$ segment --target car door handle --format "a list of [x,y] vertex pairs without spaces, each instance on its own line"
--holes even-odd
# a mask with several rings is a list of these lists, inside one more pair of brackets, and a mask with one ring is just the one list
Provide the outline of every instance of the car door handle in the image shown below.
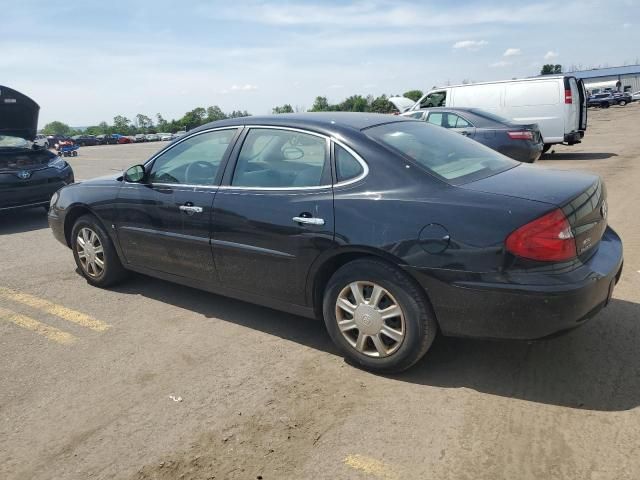
[[320,226],[325,224],[325,223],[324,219],[315,217],[301,217],[297,216],[292,218],[294,222],[303,224],[316,225]]
[[198,206],[188,205],[182,205],[178,207],[180,210],[189,214],[197,213],[201,213],[203,212],[203,208]]

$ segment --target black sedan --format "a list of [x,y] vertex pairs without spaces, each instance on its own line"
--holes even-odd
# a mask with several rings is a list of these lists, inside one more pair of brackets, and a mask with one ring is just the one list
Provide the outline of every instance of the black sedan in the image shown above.
[[28,207],[48,206],[50,199],[57,189],[74,182],[73,170],[63,159],[46,149],[39,147],[33,143],[36,133],[39,107],[33,100],[14,90],[0,86],[0,210]]
[[486,111],[474,108],[446,108],[432,108],[416,111],[408,112],[403,115],[446,128],[473,139],[513,159],[524,162],[533,163],[540,157],[543,152],[544,144],[543,139],[537,124],[516,124],[507,119]]
[[109,176],[65,187],[53,198],[48,221],[55,237],[72,251],[79,270],[90,284],[105,288],[123,279],[130,270],[305,316],[323,318],[331,337],[349,359],[370,370],[390,372],[410,367],[426,353],[439,330],[446,335],[522,339],[535,339],[576,327],[607,304],[622,270],[622,242],[607,224],[606,188],[598,176],[545,169],[516,162],[467,138],[427,123],[397,116],[348,113],[321,113],[230,119],[201,126],[122,175]]

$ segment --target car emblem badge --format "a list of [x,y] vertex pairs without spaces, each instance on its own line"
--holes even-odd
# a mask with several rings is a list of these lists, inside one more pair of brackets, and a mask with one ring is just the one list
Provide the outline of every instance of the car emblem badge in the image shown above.
[[608,208],[607,203],[608,202],[604,201],[603,202],[600,209],[602,217],[602,218],[606,220],[607,218],[608,212]]
[[29,179],[31,175],[32,174],[28,171],[22,170],[24,171],[20,171],[17,173],[17,177],[24,180]]

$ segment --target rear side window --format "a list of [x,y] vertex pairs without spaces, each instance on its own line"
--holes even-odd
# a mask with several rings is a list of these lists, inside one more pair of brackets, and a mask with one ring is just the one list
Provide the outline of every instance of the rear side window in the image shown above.
[[335,144],[335,159],[337,179],[340,182],[350,180],[359,176],[365,171],[356,158],[345,149],[339,145]]
[[469,122],[464,119],[456,114],[448,113],[447,116],[447,128],[466,128],[471,126]]
[[326,142],[325,138],[310,134],[286,130],[262,128],[254,128],[249,131],[241,148],[231,184],[234,186],[264,188],[300,188],[321,186],[326,177],[327,153]]
[[443,119],[444,115],[441,111],[437,113],[430,113],[427,122],[435,125],[442,126]]
[[515,167],[518,163],[472,140],[468,139],[457,133],[440,128],[436,128],[424,122],[395,122],[366,129],[364,133],[371,138],[387,146],[392,150],[413,160],[433,175],[449,183],[456,185],[484,178],[509,169]]

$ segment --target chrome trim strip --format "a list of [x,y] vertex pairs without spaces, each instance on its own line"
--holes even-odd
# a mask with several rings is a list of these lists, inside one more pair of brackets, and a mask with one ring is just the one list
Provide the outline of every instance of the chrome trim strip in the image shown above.
[[35,203],[17,205],[8,207],[0,207],[0,211],[25,208],[41,206],[46,205],[48,205],[50,201],[43,200],[43,201]]
[[320,133],[293,127],[272,126],[264,125],[245,125],[249,130],[254,128],[261,129],[271,129],[291,131],[308,134],[324,138],[328,141],[336,143],[346,150],[360,163],[363,168],[363,173],[357,177],[346,181],[318,186],[302,187],[250,187],[227,185],[220,186],[219,189],[230,190],[237,190],[276,191],[297,191],[316,190],[339,187],[345,186],[359,181],[366,177],[369,173],[369,169],[367,164],[360,155],[356,153],[353,149],[334,137],[330,137]]
[[[274,126],[264,125],[238,125],[236,126],[228,126],[209,129],[184,137],[164,150],[155,154],[153,157],[143,164],[146,168],[147,164],[151,163],[159,156],[187,139],[198,135],[215,131],[235,129],[245,127],[249,129],[270,129],[291,131],[308,134],[322,138],[339,145],[350,153],[360,164],[363,168],[363,173],[356,177],[342,182],[338,182],[332,185],[328,184],[319,186],[303,187],[251,187],[227,185],[216,186],[183,184],[161,183],[143,184],[146,185],[175,187],[232,190],[237,190],[244,191],[248,190],[265,191],[295,191],[318,190],[346,186],[357,182],[365,178],[369,172],[368,164],[353,149],[334,137],[330,137],[320,133],[293,127]],[[128,182],[124,180],[124,184],[137,185],[144,185],[137,182]]]
[[219,127],[203,130],[193,134],[189,135],[185,135],[177,141],[171,144],[167,147],[159,152],[158,152],[143,164],[146,170],[146,165],[156,160],[156,158],[165,153],[169,151],[181,143],[187,140],[197,136],[205,133],[209,133],[215,131],[230,130],[232,129],[237,130],[243,127],[245,125],[238,125],[234,126],[229,126]]
[[287,253],[255,246],[233,242],[221,240],[212,239],[211,242],[212,246],[216,246],[225,248],[229,248],[241,250],[248,250],[255,253],[291,259],[295,258],[295,256],[291,254]]
[[123,226],[119,228],[122,230],[139,233],[150,235],[155,235],[179,240],[202,243],[209,243],[209,237],[201,237],[189,235],[180,234],[172,232],[162,231],[137,227]]

